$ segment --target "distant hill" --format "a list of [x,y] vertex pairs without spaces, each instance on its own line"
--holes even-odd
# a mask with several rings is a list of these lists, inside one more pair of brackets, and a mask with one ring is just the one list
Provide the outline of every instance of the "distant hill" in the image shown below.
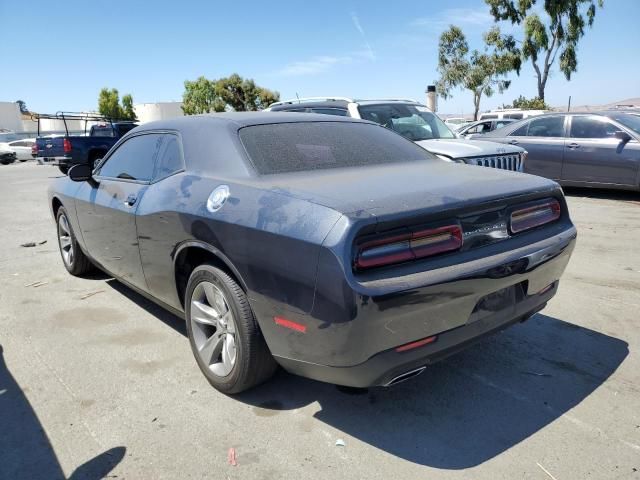
[[[617,101],[606,104],[598,105],[571,105],[571,111],[588,111],[605,110],[613,108],[623,105],[626,106],[635,106],[640,108],[640,97],[636,97]],[[566,105],[562,106],[553,107],[553,110],[558,111],[566,111]]]

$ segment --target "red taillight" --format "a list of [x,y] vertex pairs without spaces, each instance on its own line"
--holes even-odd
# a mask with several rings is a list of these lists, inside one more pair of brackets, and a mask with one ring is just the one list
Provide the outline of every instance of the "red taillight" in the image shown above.
[[359,245],[355,265],[356,269],[365,269],[394,264],[431,256],[446,252],[457,250],[463,245],[462,231],[459,225],[446,226],[392,235],[386,237],[365,242]]
[[306,333],[306,326],[302,324],[280,317],[274,317],[274,321],[276,324],[289,329],[303,333]]
[[437,340],[437,336],[432,336],[423,339],[406,344],[400,346],[395,348],[396,352],[403,352],[417,348],[434,342]]
[[38,151],[38,147],[37,144],[34,143],[31,148],[31,150],[32,154],[36,155]]
[[72,149],[72,145],[69,139],[65,138],[63,140],[63,147],[64,153],[70,153]]
[[542,225],[555,221],[560,217],[561,213],[560,203],[556,200],[550,200],[543,203],[516,210],[511,213],[510,227],[511,233],[517,233]]

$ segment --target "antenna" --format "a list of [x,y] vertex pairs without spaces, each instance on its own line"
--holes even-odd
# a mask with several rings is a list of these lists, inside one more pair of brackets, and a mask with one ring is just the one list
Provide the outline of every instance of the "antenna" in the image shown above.
[[298,103],[301,103],[300,100],[298,93],[296,91],[296,98],[298,99]]
[[568,112],[570,112],[571,104],[571,96],[569,96],[567,111]]

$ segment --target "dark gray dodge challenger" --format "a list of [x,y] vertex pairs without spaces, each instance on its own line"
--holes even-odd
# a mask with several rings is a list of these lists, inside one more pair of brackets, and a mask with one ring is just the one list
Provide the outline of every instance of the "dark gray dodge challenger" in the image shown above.
[[445,162],[387,128],[365,121],[324,115],[262,112],[198,116],[148,123],[129,132],[109,152],[92,173],[86,165],[73,166],[68,176],[56,179],[50,189],[50,207],[55,218],[63,263],[71,274],[82,275],[96,266],[186,320],[188,336],[198,365],[213,386],[226,393],[238,393],[271,377],[278,364],[291,373],[340,385],[362,387],[393,384],[421,373],[427,365],[511,324],[523,321],[542,309],[557,291],[558,281],[569,260],[577,236],[560,187],[551,180],[524,174]]

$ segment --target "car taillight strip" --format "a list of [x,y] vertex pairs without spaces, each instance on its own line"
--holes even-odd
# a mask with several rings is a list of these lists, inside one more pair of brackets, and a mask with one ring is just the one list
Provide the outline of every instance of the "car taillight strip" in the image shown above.
[[423,230],[390,236],[365,242],[359,246],[358,254],[355,263],[356,269],[365,269],[400,263],[456,250],[462,246],[462,231],[459,225],[450,225],[431,229]]
[[559,202],[556,200],[550,200],[544,203],[516,210],[511,213],[510,226],[511,233],[518,233],[527,230],[555,221],[560,217],[561,209]]

